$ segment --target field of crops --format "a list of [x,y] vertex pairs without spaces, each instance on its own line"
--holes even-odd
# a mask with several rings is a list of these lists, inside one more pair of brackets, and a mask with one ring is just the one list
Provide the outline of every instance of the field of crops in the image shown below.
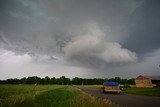
[[0,85],[0,107],[113,107],[117,106],[110,101],[103,101],[100,99],[98,99],[80,91],[80,90],[75,87],[71,86],[53,85]]

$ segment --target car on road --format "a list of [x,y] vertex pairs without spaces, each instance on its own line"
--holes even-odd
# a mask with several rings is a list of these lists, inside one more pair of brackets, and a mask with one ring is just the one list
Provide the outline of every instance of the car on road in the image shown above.
[[118,82],[104,82],[103,85],[103,87],[101,87],[103,93],[118,93],[118,94],[122,92],[120,85]]

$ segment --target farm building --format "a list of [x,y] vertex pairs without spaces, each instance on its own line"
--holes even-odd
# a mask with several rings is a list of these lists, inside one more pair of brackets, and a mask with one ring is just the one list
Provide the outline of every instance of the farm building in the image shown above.
[[136,87],[149,87],[160,86],[160,76],[140,76],[142,75],[138,76],[135,80],[135,83]]

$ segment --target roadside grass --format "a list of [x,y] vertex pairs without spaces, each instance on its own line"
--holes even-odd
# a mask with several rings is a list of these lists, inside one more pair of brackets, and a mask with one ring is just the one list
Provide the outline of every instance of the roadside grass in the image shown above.
[[87,94],[82,92],[76,88],[71,86],[53,85],[36,85],[38,86],[30,85],[0,85],[0,107],[117,107],[117,105],[108,100],[103,101],[102,99],[98,99]]
[[114,103],[109,100],[105,99],[101,100],[103,99],[98,99],[95,97],[90,95],[83,92],[81,92],[81,94],[79,96],[75,97],[73,101],[72,102],[72,107],[120,107],[120,105]]
[[160,97],[160,87],[156,87],[158,88],[127,88],[123,90],[124,93],[133,94],[139,95],[152,96],[156,96]]
[[104,85],[78,85],[78,87],[82,87],[91,88],[100,88]]

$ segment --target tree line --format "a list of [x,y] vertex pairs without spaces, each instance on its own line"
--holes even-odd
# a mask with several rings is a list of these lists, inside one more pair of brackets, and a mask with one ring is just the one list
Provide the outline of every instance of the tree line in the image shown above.
[[41,78],[36,76],[31,76],[33,77],[27,77],[27,78],[25,77],[20,79],[14,78],[15,79],[0,80],[0,84],[43,84],[41,85],[49,84],[47,85],[52,84],[67,85],[101,85],[104,83],[102,82],[109,81],[119,82],[121,84],[134,84],[134,79],[122,79],[119,77],[112,78],[108,79],[96,78],[91,79],[83,78],[76,77],[72,79],[68,78],[67,78],[64,76],[63,76],[59,78],[51,77],[53,78],[51,78],[47,76],[45,78]]

